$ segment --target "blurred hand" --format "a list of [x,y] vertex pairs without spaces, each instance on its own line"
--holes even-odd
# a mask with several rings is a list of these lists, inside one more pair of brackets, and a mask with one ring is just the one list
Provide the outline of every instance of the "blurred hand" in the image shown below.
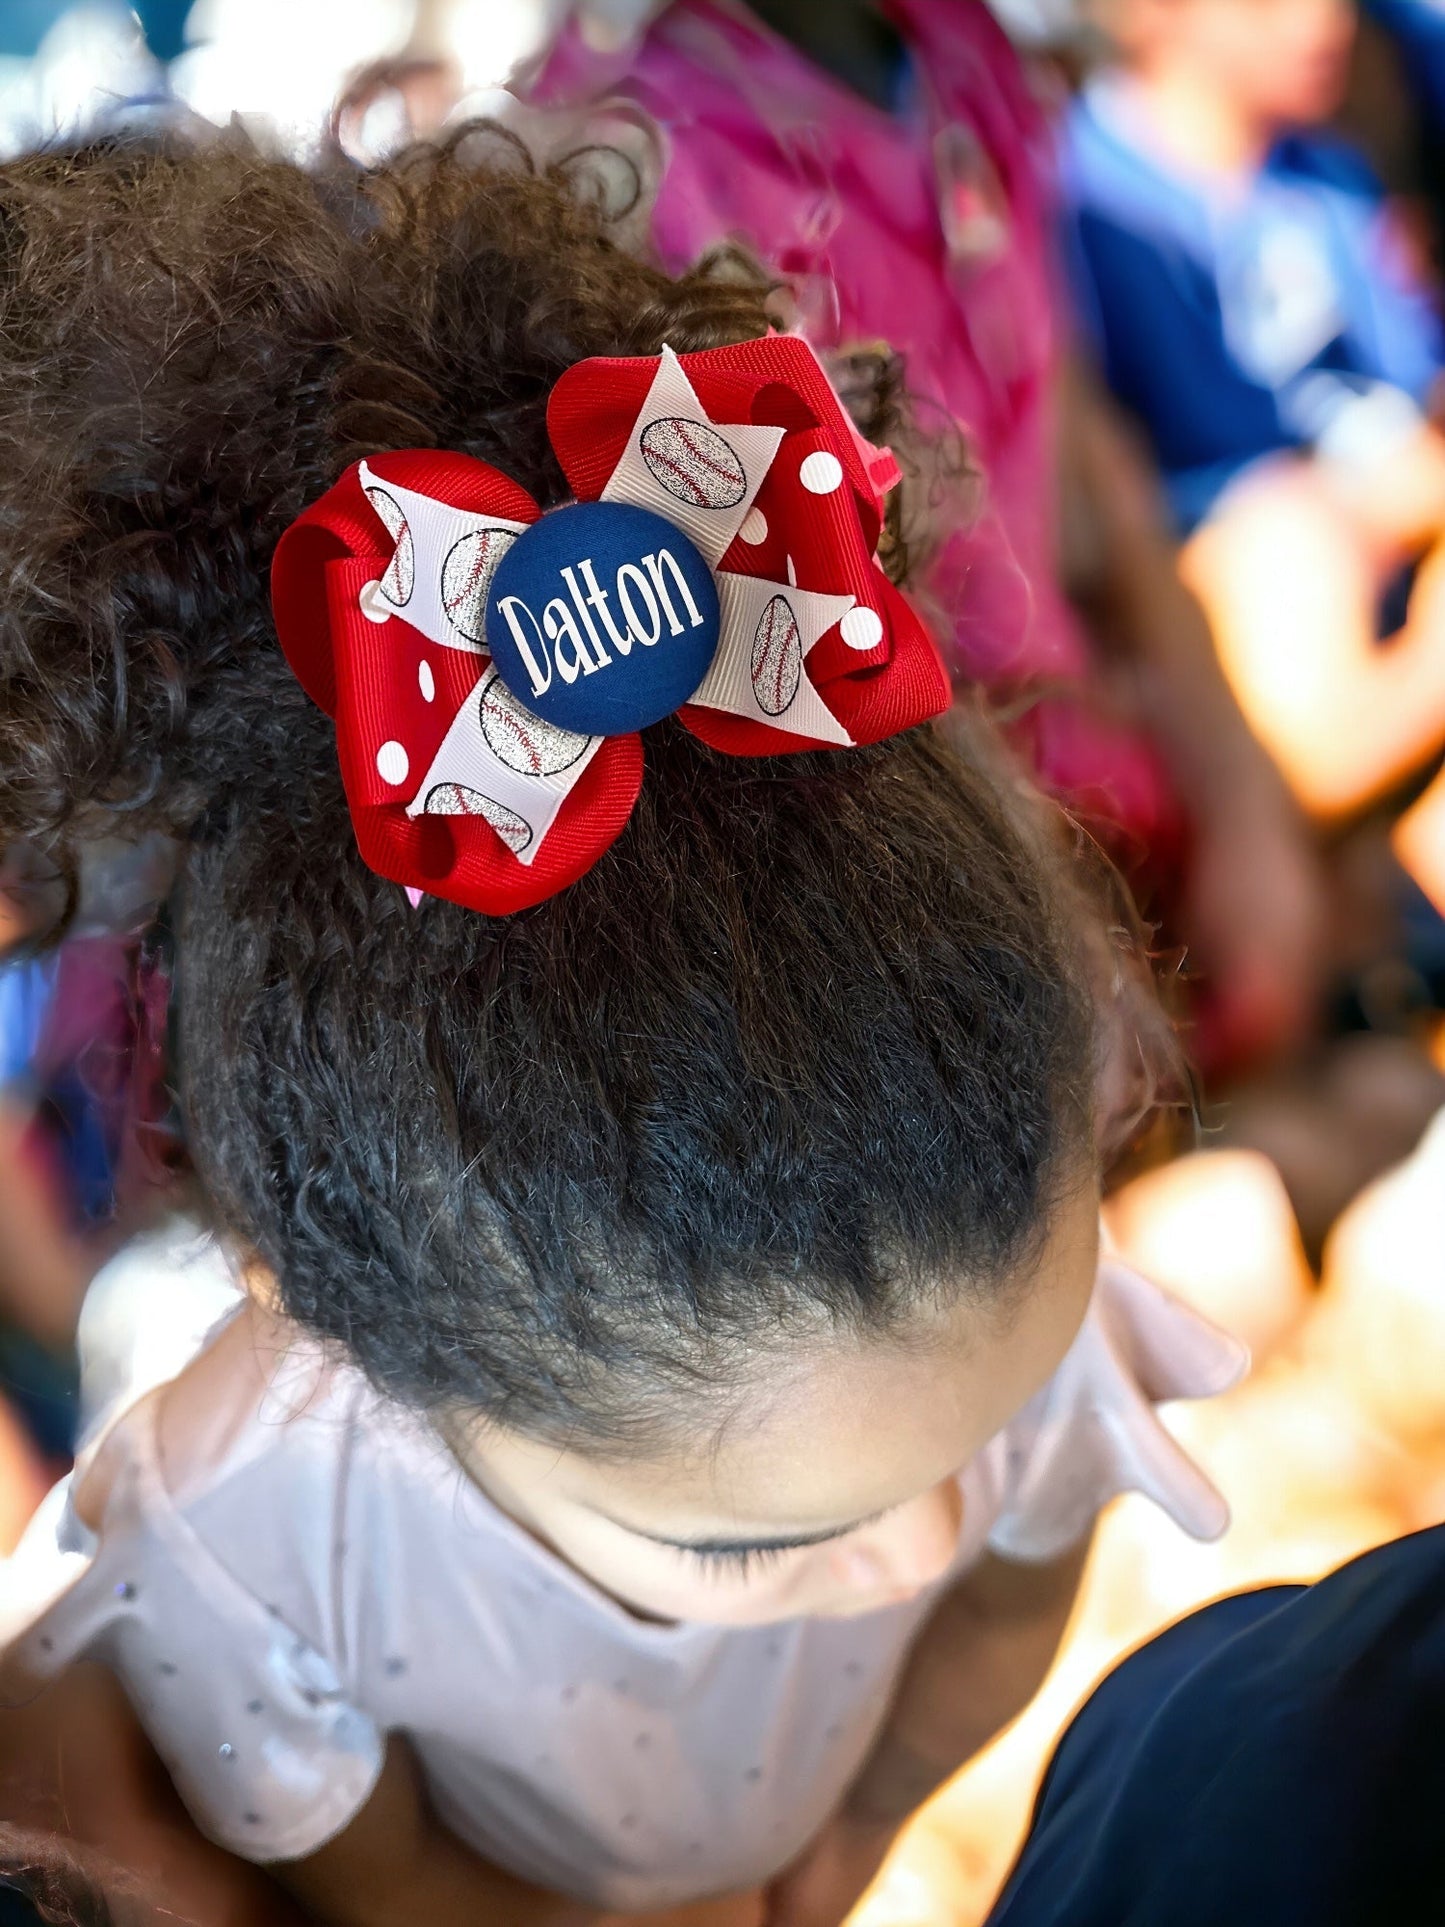
[[840,1927],[874,1880],[896,1837],[895,1828],[861,1821],[842,1813],[833,1818],[800,1858],[766,1890],[762,1927]]
[[1445,528],[1445,436],[1431,424],[1423,421],[1416,432],[1373,460],[1354,466],[1322,461],[1319,466],[1333,496],[1349,516],[1372,553],[1385,565],[1401,561],[1433,541]]
[[[1249,724],[1305,808],[1326,819],[1354,815],[1400,782],[1410,771],[1438,753],[1445,728],[1445,542],[1440,540],[1419,566],[1405,625],[1381,648],[1377,632],[1381,560],[1361,534],[1359,520],[1338,499],[1337,481],[1319,461],[1266,464],[1232,491],[1189,541],[1180,556],[1184,577],[1208,613],[1220,665]],[[1226,783],[1210,799],[1228,810],[1232,793]],[[1445,446],[1432,435],[1432,465]]]

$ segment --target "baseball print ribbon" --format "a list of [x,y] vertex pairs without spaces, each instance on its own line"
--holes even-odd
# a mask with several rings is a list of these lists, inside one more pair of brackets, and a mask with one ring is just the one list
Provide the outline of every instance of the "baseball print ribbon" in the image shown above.
[[550,395],[547,429],[575,500],[546,513],[502,472],[462,454],[413,449],[359,461],[282,535],[272,569],[272,602],[281,646],[308,695],[335,720],[342,777],[363,859],[405,888],[499,915],[542,901],[580,877],[623,831],[644,774],[641,729],[671,713],[713,749],[741,756],[873,743],[938,714],[949,702],[948,682],[924,625],[875,560],[885,494],[898,470],[853,429],[814,354],[799,338],[774,336],[695,354],[585,361],[565,372]]

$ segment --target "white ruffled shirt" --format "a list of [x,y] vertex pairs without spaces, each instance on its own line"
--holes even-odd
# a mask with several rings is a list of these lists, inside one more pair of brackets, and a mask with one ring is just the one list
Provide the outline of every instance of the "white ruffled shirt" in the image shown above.
[[[391,1731],[405,1732],[420,1758],[438,1814],[466,1843],[515,1874],[611,1910],[638,1912],[764,1883],[792,1859],[836,1807],[873,1745],[911,1641],[948,1578],[907,1603],[858,1618],[798,1620],[754,1629],[640,1622],[528,1535],[467,1480],[430,1426],[299,1333],[258,1402],[253,1371],[240,1371],[192,1396],[196,1451],[168,1489],[158,1459],[159,1380],[166,1379],[167,1427],[190,1393],[187,1353],[219,1339],[187,1335],[176,1297],[205,1323],[238,1299],[222,1250],[190,1227],[134,1246],[100,1282],[86,1323],[92,1382],[105,1365],[107,1461],[118,1466],[96,1534],[79,1522],[62,1481],[0,1572],[0,1697],[22,1699],[75,1658],[100,1658],[117,1673],[199,1827],[226,1848],[261,1863],[308,1855],[342,1829],[367,1802]],[[1051,1382],[959,1475],[965,1504],[953,1579],[990,1548],[1013,1560],[1048,1560],[1079,1539],[1107,1499],[1126,1488],[1147,1492],[1195,1537],[1217,1536],[1228,1520],[1223,1501],[1157,1421],[1153,1401],[1221,1391],[1245,1368],[1242,1348],[1109,1256],[1079,1337]],[[170,1306],[160,1355],[121,1357],[123,1329],[156,1332],[159,1296]]]

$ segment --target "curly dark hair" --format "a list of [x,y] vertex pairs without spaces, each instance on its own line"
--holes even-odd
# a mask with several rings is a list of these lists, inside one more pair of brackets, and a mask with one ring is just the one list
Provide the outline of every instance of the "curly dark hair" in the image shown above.
[[960,751],[928,728],[871,749],[752,760],[719,757],[671,723],[647,732],[644,792],[625,833],[588,876],[556,899],[501,922],[433,901],[417,913],[357,857],[328,720],[307,701],[279,653],[268,605],[267,570],[278,535],[357,455],[436,444],[499,464],[548,505],[564,495],[543,422],[551,384],[580,357],[707,348],[766,330],[768,289],[759,277],[702,267],[675,280],[619,249],[577,183],[540,176],[497,133],[475,132],[367,173],[268,161],[233,139],[23,157],[0,166],[0,836],[26,834],[62,856],[98,819],[164,827],[186,842],[177,913],[182,1095],[191,1148],[220,1219],[273,1269],[288,1313],[351,1351],[378,1384],[414,1402],[457,1401],[530,1432],[627,1450],[699,1411],[759,1344],[808,1325],[887,1329],[941,1291],[995,1295],[1021,1271],[1063,1178],[1090,1157],[1095,1026],[1075,897],[1018,781],[976,730]]

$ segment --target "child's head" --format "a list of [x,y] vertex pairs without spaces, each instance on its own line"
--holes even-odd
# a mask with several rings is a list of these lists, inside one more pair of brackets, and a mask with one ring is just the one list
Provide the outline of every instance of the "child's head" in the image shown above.
[[[618,843],[570,890],[504,921],[431,900],[419,912],[359,859],[329,723],[291,676],[272,630],[266,571],[279,534],[356,456],[430,444],[496,462],[547,504],[562,496],[543,422],[549,388],[580,357],[703,348],[766,330],[761,289],[732,275],[671,280],[614,250],[588,209],[520,164],[415,157],[376,177],[303,175],[221,143],[203,153],[111,150],[0,167],[0,512],[7,591],[0,605],[0,832],[67,833],[103,811],[169,827],[189,840],[177,911],[180,1068],[192,1150],[221,1217],[275,1274],[288,1313],[352,1352],[378,1384],[438,1415],[482,1483],[583,1569],[644,1610],[739,1619],[855,1609],[916,1585],[946,1562],[957,1528],[952,1472],[1049,1376],[1081,1319],[1093,1274],[1095,1017],[1075,899],[1027,802],[980,742],[953,749],[924,729],[869,749],[758,759],[720,757],[670,721],[648,731],[642,797]],[[704,1573],[695,1555],[651,1542],[813,1539],[865,1522],[838,1542]]]
[[1355,31],[1354,0],[1100,0],[1100,18],[1121,48],[1128,63],[1146,76],[1162,72],[1236,115],[1262,137],[1269,137],[1289,126],[1314,124],[1328,118],[1341,103]]

